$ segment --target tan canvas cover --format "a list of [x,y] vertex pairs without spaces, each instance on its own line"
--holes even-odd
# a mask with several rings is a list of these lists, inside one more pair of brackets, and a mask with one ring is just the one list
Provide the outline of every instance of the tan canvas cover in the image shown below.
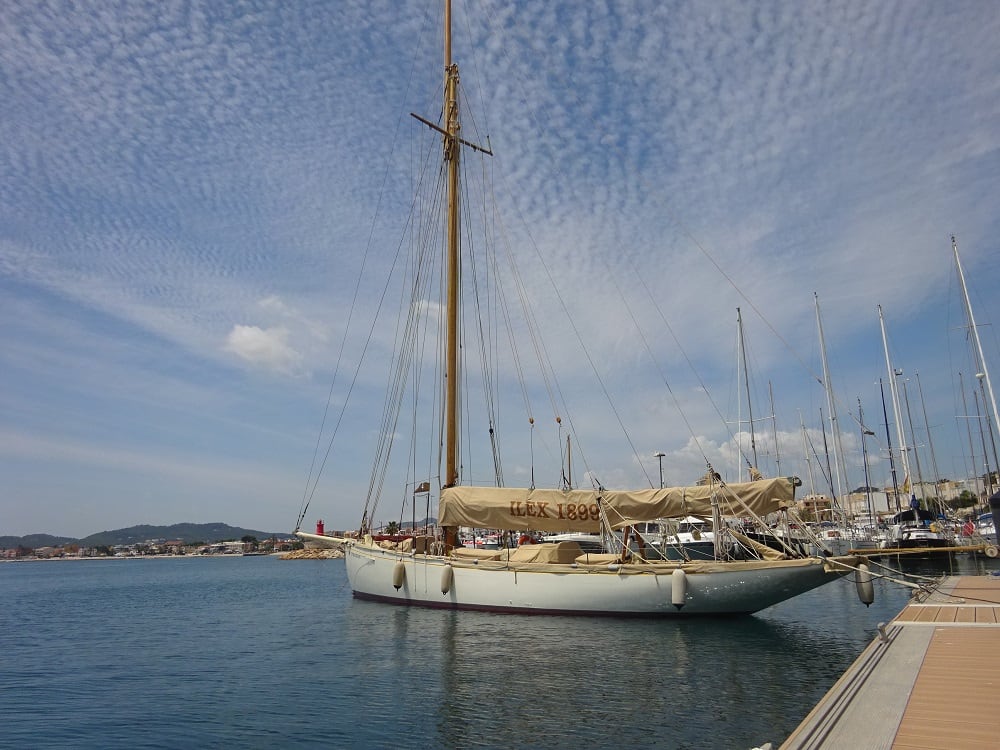
[[558,563],[567,564],[572,563],[583,553],[579,543],[566,541],[552,543],[526,544],[510,550],[504,550],[505,554],[501,554],[501,559],[506,559],[512,562],[526,563],[530,562],[547,563]]
[[776,478],[738,484],[693,486],[631,491],[611,491],[495,488],[457,486],[443,490],[440,498],[438,522],[443,526],[522,530],[595,532],[601,529],[600,519],[602,510],[613,527],[620,528],[639,522],[693,515],[712,516],[712,496],[716,496],[723,516],[765,515],[790,506],[794,499],[794,482],[788,478]]
[[495,549],[491,550],[474,548],[456,547],[449,553],[454,557],[466,559],[492,560],[499,559],[501,555],[501,550]]
[[690,515],[712,517],[712,499],[714,493],[719,504],[721,515],[725,517],[762,516],[790,507],[794,501],[794,480],[783,477],[749,482],[721,485],[702,485],[634,491],[606,491],[604,495],[608,507],[607,516],[615,528],[621,528],[637,521],[651,521],[663,518],[680,518]]
[[443,526],[460,526],[480,528],[518,530],[561,531],[577,530],[586,531],[600,531],[600,512],[597,502],[598,494],[588,490],[563,491],[555,489],[522,489],[457,486],[442,490],[439,506],[438,523]]

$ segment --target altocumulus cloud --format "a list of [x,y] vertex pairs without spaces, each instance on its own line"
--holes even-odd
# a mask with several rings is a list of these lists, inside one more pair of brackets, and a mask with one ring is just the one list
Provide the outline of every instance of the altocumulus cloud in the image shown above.
[[261,328],[257,326],[235,325],[226,337],[225,349],[252,364],[261,366],[283,373],[294,373],[302,359],[302,355],[288,344],[289,331],[283,327]]

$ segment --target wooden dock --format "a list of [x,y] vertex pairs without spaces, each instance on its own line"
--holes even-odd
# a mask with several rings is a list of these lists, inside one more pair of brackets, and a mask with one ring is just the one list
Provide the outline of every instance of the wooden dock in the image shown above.
[[949,578],[924,601],[911,601],[891,623],[880,627],[879,636],[868,647],[785,742],[779,750],[994,750],[1000,743],[1000,576],[962,576]]
[[991,558],[997,557],[997,549],[995,545],[985,544],[959,545],[950,545],[939,547],[903,548],[862,548],[849,550],[846,554],[864,556],[874,558],[890,556],[903,557],[932,557],[941,555],[963,553],[982,553]]

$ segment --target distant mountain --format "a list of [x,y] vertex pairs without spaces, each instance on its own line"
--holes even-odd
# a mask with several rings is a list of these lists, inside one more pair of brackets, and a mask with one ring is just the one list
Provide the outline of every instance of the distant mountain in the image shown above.
[[30,549],[34,549],[44,547],[54,547],[79,541],[72,538],[55,536],[47,534],[32,534],[21,537],[13,536],[0,536],[0,549],[14,549],[20,546]]
[[223,523],[209,523],[203,524],[181,523],[165,526],[141,525],[114,530],[100,532],[81,539],[54,536],[45,534],[33,534],[22,537],[12,536],[0,536],[0,548],[12,549],[21,546],[33,549],[46,546],[58,546],[70,543],[77,543],[84,547],[128,545],[144,542],[151,539],[178,540],[188,543],[201,541],[206,543],[227,540],[239,540],[245,536],[253,536],[260,540],[276,537],[283,538],[290,536],[289,532],[269,532],[233,527]]

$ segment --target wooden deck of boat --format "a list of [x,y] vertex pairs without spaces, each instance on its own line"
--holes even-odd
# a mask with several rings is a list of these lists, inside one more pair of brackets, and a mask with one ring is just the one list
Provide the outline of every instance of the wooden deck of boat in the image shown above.
[[1000,576],[963,576],[947,578],[939,589],[923,602],[911,602],[889,623],[780,748],[784,750],[857,750],[870,749],[917,750],[991,750],[1000,746],[1000,711],[996,710],[1000,692]]

